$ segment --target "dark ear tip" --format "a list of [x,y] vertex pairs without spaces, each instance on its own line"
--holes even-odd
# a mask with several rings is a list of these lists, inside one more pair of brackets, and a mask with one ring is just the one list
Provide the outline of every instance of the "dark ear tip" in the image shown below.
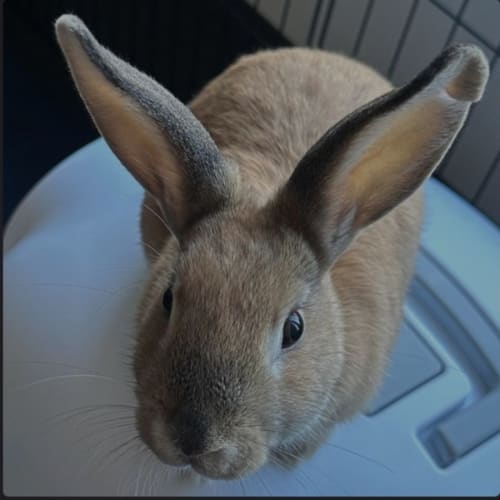
[[474,44],[463,44],[461,43],[452,45],[444,51],[440,57],[445,62],[443,72],[447,82],[445,86],[447,93],[456,100],[470,102],[476,102],[480,100],[484,92],[485,87],[489,77],[489,64],[482,50]]

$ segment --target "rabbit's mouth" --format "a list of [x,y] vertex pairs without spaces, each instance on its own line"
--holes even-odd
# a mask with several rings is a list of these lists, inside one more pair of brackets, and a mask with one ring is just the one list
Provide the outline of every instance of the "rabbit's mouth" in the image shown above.
[[239,478],[261,467],[267,459],[266,454],[259,455],[256,449],[247,452],[240,450],[233,446],[228,445],[218,450],[208,452],[192,456],[188,456],[173,449],[168,450],[159,448],[156,446],[151,447],[156,456],[163,462],[169,465],[180,467],[191,466],[194,471],[203,476],[213,479],[231,480]]
[[255,468],[250,466],[253,462],[243,455],[241,455],[237,449],[232,447],[226,447],[219,450],[195,457],[190,457],[189,462],[195,471],[204,476],[214,479],[234,479],[243,476]]
[[266,463],[268,456],[268,446],[256,438],[261,436],[239,436],[237,441],[223,440],[219,446],[203,450],[191,451],[179,445],[178,439],[174,438],[163,418],[159,414],[146,419],[139,411],[138,428],[142,440],[160,461],[170,466],[181,467],[191,466],[194,471],[203,476],[213,479],[236,479],[256,470]]

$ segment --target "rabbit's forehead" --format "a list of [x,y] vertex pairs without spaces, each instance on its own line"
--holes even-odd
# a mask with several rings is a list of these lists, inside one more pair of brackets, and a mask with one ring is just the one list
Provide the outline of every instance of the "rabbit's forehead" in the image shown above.
[[280,309],[295,301],[306,286],[317,278],[318,266],[306,244],[292,235],[267,230],[257,227],[246,227],[236,223],[227,223],[212,227],[191,242],[186,252],[182,253],[177,270],[178,288],[180,301],[202,307],[217,304],[238,310],[242,313],[276,314]]

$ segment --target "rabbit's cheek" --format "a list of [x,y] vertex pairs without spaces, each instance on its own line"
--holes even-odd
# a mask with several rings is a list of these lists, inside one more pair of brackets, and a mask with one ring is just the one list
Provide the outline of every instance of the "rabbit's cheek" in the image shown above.
[[165,429],[165,425],[161,417],[159,416],[153,419],[151,426],[152,443],[151,447],[160,460],[169,465],[179,466],[188,465],[188,460],[184,454],[178,450],[169,432]]
[[186,461],[183,457],[181,453],[177,452],[173,442],[168,433],[163,418],[159,412],[154,412],[150,409],[143,407],[138,409],[136,421],[138,431],[142,440],[162,462],[171,465],[187,465]]
[[178,452],[170,435],[167,431],[166,426],[161,415],[156,415],[151,422],[151,443],[150,447],[162,462],[171,465],[187,465],[187,462],[182,453]]

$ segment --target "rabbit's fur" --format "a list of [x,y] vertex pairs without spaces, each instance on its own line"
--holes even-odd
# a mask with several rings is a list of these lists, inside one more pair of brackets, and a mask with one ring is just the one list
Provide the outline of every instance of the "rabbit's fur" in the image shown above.
[[[56,24],[59,41],[81,94],[101,133],[127,168],[146,189],[141,215],[141,229],[152,272],[140,307],[134,366],[138,398],[137,425],[142,438],[161,459],[170,464],[191,464],[199,473],[216,478],[234,478],[256,469],[270,459],[292,464],[317,449],[334,425],[361,410],[379,384],[388,354],[401,323],[403,301],[412,272],[422,218],[421,184],[443,157],[462,125],[470,105],[481,97],[489,70],[481,51],[471,45],[449,48],[410,84],[392,92],[390,83],[369,67],[340,55],[309,49],[281,49],[244,56],[207,85],[190,105],[191,112],[157,84],[101,47],[77,17],[63,15]],[[281,349],[283,323],[292,310],[301,312],[305,326],[303,336],[290,349]],[[168,319],[161,305],[166,288],[173,289],[173,308]]]

